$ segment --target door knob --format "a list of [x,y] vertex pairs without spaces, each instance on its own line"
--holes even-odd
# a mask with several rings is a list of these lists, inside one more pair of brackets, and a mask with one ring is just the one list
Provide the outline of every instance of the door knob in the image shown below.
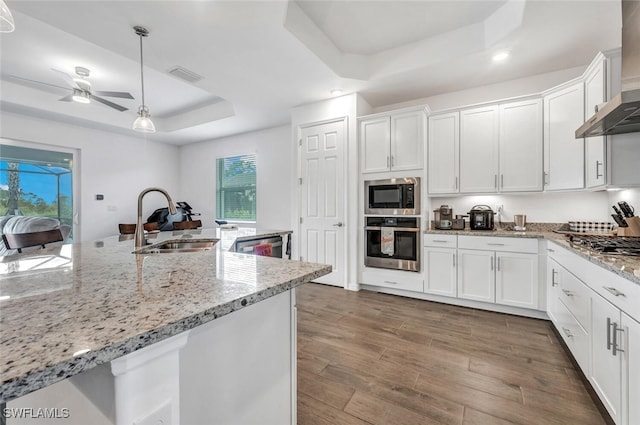
[[338,222],[338,223],[332,225],[338,227],[342,227],[343,225],[343,223],[342,222]]

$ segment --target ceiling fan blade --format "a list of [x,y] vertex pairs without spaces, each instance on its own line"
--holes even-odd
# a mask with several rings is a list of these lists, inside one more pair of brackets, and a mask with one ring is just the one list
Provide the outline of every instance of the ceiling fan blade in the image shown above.
[[127,92],[107,91],[93,91],[93,93],[98,95],[112,97],[131,99],[135,99],[134,98],[131,94]]
[[91,99],[92,99],[105,105],[115,109],[122,112],[128,110],[128,108],[122,106],[109,101],[100,97],[94,95],[90,95]]
[[60,70],[55,69],[51,67],[51,70],[57,73],[69,86],[73,88],[82,89],[73,79],[70,75]]
[[62,98],[58,99],[60,101],[70,102],[73,101],[73,95],[71,94]]
[[[16,82],[23,85],[45,90],[57,94],[61,94],[60,90],[68,91],[72,90],[70,88],[47,83],[20,77],[12,75],[5,75],[10,80],[16,80]],[[57,90],[51,90],[55,88]]]

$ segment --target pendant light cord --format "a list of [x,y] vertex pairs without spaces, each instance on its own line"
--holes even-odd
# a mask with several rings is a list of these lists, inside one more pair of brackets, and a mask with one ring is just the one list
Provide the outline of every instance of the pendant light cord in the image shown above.
[[145,106],[144,87],[143,63],[143,45],[142,38],[143,38],[142,34],[139,34],[140,42],[140,57],[141,77],[142,98],[142,106]]

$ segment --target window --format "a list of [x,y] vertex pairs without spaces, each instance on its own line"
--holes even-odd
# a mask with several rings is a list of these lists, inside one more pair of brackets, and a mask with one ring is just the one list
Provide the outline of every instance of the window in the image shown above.
[[73,153],[52,151],[2,144],[0,148],[0,215],[23,215],[49,217],[56,218],[63,224],[73,225]]
[[226,220],[249,221],[256,221],[256,158],[254,153],[248,155],[244,155],[217,159],[216,170],[217,180],[216,203],[216,213],[218,218]]

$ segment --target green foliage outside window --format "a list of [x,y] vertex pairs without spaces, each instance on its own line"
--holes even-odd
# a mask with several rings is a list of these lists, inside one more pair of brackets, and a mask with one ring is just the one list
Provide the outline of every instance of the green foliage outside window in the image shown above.
[[216,210],[217,218],[226,220],[241,221],[256,221],[256,158],[255,154],[251,154],[217,159],[216,164],[217,187],[216,194]]

